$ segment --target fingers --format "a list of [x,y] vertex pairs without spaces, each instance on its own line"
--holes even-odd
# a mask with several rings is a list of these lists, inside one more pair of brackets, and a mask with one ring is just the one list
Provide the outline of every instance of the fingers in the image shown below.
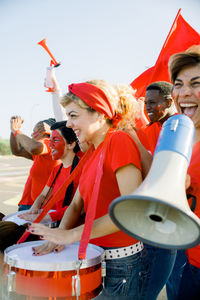
[[68,230],[66,230],[59,228],[50,228],[41,224],[35,223],[34,223],[26,230],[32,234],[39,235],[41,240],[47,240],[54,243],[61,245],[68,244],[70,244],[74,242],[73,237]]
[[28,214],[21,217],[21,218],[27,221],[33,222],[36,218],[38,215],[36,214]]
[[56,230],[59,230],[56,228],[50,228],[42,224],[34,223],[26,230],[32,234],[37,235],[39,235],[41,240],[47,240],[56,243],[57,241],[57,234]]
[[23,119],[19,116],[15,115],[17,116],[12,116],[10,120],[10,126],[12,131],[15,132],[15,131],[20,129],[23,122]]
[[24,121],[22,117],[20,116],[15,115],[13,116],[12,116],[10,120],[12,121],[16,121],[21,123],[21,125]]
[[[57,244],[49,242],[45,242],[45,243],[39,246],[31,248],[33,249],[33,255],[38,256],[47,254],[53,252],[58,246],[59,250],[60,251],[61,251]],[[54,251],[57,252],[59,251]]]
[[44,236],[44,235],[49,233],[51,229],[48,227],[41,224],[35,223],[33,224],[29,227],[27,231],[31,233],[36,235],[40,235]]
[[50,126],[45,124],[46,123],[43,123],[39,125],[37,131],[35,131],[32,133],[32,137],[35,139],[39,139],[43,137],[44,134],[50,134],[51,132],[50,130]]
[[64,245],[57,245],[55,249],[54,248],[54,252],[58,253],[62,251],[65,247]]
[[189,174],[186,174],[185,183],[185,188],[186,190],[190,187],[191,183],[191,178]]
[[25,214],[19,214],[18,217],[22,219],[25,219],[27,217],[27,213]]

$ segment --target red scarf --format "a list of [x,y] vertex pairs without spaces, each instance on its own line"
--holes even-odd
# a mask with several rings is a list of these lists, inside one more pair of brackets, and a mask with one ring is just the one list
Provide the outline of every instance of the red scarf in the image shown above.
[[101,89],[96,86],[92,84],[86,83],[80,83],[78,84],[72,84],[68,86],[69,91],[78,97],[91,107],[91,108],[100,113],[105,115],[107,118],[112,119],[115,115],[115,111],[112,106],[106,95]]

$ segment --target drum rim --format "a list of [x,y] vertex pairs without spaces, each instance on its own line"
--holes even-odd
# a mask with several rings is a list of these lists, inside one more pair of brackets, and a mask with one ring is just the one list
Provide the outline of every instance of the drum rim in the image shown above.
[[[4,262],[10,266],[11,267],[13,267],[21,269],[37,271],[45,271],[49,272],[53,271],[57,272],[58,271],[71,271],[76,270],[76,265],[78,260],[71,261],[65,262],[59,262],[56,266],[54,265],[50,265],[50,263],[45,263],[40,261],[36,262],[31,262],[31,266],[28,262],[18,258],[18,260],[15,259],[8,256],[9,252],[17,248],[22,248],[32,244],[32,246],[42,245],[41,244],[45,242],[43,241],[29,241],[31,242],[26,242],[21,244],[13,245],[9,247],[4,250]],[[103,255],[104,253],[104,249],[98,246],[89,243],[88,246],[90,249],[94,249],[98,251],[99,255],[94,258],[86,259],[82,260],[82,262],[81,269],[82,269],[94,266],[102,262]],[[72,244],[75,245],[79,245],[79,242]]]

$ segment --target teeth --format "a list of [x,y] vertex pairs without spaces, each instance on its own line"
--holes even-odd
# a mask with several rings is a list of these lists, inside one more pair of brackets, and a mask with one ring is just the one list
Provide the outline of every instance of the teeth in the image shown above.
[[152,112],[150,112],[146,114],[150,115],[154,115],[153,114]]
[[191,103],[180,103],[180,107],[193,107],[197,106],[197,104]]

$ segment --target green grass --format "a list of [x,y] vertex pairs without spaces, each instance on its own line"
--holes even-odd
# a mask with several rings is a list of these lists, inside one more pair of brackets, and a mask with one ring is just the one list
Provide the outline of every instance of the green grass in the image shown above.
[[0,136],[0,155],[11,155],[10,145],[9,140],[2,139]]

